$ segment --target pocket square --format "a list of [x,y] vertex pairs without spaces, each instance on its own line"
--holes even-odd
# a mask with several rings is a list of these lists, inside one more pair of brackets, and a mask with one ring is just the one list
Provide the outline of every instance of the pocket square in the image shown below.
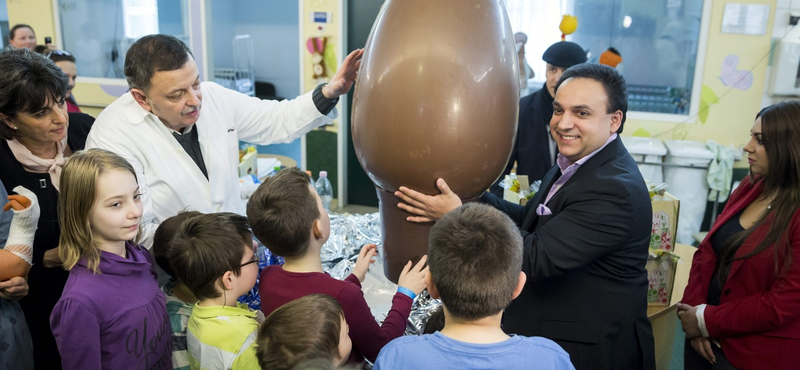
[[542,216],[548,215],[552,215],[552,213],[550,209],[546,206],[543,204],[539,204],[536,210],[537,215]]

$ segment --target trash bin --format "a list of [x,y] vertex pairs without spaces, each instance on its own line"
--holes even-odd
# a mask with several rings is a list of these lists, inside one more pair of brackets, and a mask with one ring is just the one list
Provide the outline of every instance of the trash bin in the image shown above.
[[664,175],[665,181],[668,185],[667,191],[680,200],[680,206],[676,239],[677,243],[692,245],[694,241],[693,234],[699,232],[705,212],[709,190],[707,179],[708,167],[715,155],[702,143],[690,141],[667,140],[663,142],[669,151],[664,162],[668,165],[664,168]]
[[[628,151],[635,160],[640,171],[643,177],[651,183],[657,185],[663,183],[663,164],[664,157],[667,153],[667,149],[661,140],[653,138],[637,137],[621,137],[622,140]],[[646,164],[648,163],[656,163],[654,164]]]

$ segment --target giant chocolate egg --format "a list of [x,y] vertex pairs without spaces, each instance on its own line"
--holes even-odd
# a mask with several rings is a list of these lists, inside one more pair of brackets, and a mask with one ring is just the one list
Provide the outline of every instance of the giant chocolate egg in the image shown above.
[[499,0],[388,0],[374,24],[365,51],[355,88],[352,113],[352,132],[355,149],[360,163],[377,187],[383,228],[384,272],[395,283],[403,267],[410,260],[417,260],[427,253],[427,239],[431,224],[414,224],[404,220],[409,214],[396,207],[400,200],[391,194],[403,185],[432,196],[439,193],[434,181],[442,177],[462,199],[468,200],[477,197],[499,177],[508,161],[516,133],[519,97],[517,56],[513,35],[504,6]]

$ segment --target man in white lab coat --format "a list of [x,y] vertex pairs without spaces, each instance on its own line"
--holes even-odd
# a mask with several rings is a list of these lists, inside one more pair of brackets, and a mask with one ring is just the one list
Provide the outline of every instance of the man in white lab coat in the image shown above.
[[347,57],[329,84],[322,84],[313,91],[289,101],[264,101],[224,88],[214,82],[201,82],[192,53],[183,42],[169,35],[150,35],[142,38],[132,45],[126,56],[124,71],[131,90],[102,111],[89,134],[86,146],[108,149],[126,158],[136,170],[144,206],[142,243],[149,248],[152,243],[152,236],[159,223],[187,208],[205,213],[226,211],[242,213],[244,203],[240,198],[238,179],[238,140],[263,145],[289,142],[336,117],[334,107],[340,95],[348,92],[353,85],[363,51],[357,49]]

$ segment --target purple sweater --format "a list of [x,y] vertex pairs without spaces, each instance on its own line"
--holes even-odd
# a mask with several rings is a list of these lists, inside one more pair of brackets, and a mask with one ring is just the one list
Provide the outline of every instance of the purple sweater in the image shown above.
[[62,357],[62,365],[65,370],[76,369],[86,370],[103,369],[172,369],[170,338],[170,324],[165,305],[165,297],[157,285],[156,274],[149,251],[126,242],[127,259],[111,253],[103,252],[99,266],[101,273],[96,275],[86,268],[85,260],[81,260],[71,271],[62,295],[52,312],[50,319],[51,327]]

